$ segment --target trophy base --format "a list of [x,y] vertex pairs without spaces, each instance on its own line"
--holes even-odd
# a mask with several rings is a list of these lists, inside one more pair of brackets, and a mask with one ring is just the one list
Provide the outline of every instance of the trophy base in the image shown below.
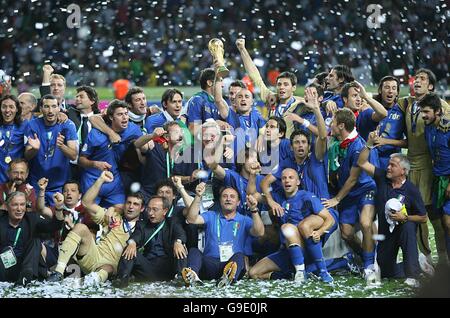
[[216,74],[218,77],[222,77],[223,78],[228,77],[228,76],[230,72],[225,66],[222,66],[217,69]]

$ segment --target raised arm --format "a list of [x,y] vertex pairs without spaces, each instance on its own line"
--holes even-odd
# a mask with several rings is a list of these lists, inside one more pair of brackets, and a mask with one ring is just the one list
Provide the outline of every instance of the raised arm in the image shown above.
[[261,167],[259,163],[257,162],[255,163],[254,163],[250,166],[250,170],[246,193],[251,195],[260,203],[266,203],[266,200],[264,196],[257,192],[256,181],[256,175],[261,171]]
[[204,220],[199,213],[200,213],[200,208],[201,198],[204,193],[206,188],[206,184],[203,182],[196,186],[196,194],[192,203],[187,210],[187,212],[186,219],[188,223],[193,224],[204,224]]
[[83,196],[82,201],[83,206],[87,209],[90,214],[94,216],[99,212],[97,211],[103,211],[103,208],[96,204],[95,201],[100,191],[101,187],[105,182],[109,183],[113,181],[114,177],[112,173],[108,171],[103,171],[99,177]]
[[163,129],[164,128],[158,127],[154,129],[153,133],[143,135],[133,142],[136,148],[142,148],[140,149],[145,152],[147,149],[141,149],[145,147],[153,138],[162,136],[167,132]]
[[273,198],[271,194],[271,184],[275,182],[277,180],[276,177],[271,174],[267,174],[261,182],[260,185],[262,192],[264,195],[268,203],[270,202],[274,202]]
[[223,80],[222,78],[217,76],[217,70],[216,73],[216,77],[215,77],[213,93],[216,107],[218,108],[220,116],[226,121],[228,117],[229,113],[229,107],[225,100],[223,99],[222,92],[222,86]]
[[53,195],[53,199],[55,206],[55,216],[58,221],[64,221],[64,216],[63,212],[64,206],[64,197],[62,193],[57,192]]
[[178,191],[182,198],[185,205],[185,207],[189,207],[192,203],[194,199],[194,198],[189,195],[183,186],[181,178],[178,176],[173,176],[172,179],[173,182]]
[[298,122],[299,124],[304,125],[306,124],[307,128],[314,136],[318,136],[319,132],[317,127],[316,126],[309,123],[310,122],[306,120],[297,114],[289,112],[287,112],[283,119],[294,122]]
[[371,132],[368,137],[368,139],[364,148],[361,152],[359,156],[358,161],[357,163],[360,168],[372,177],[374,176],[375,172],[375,166],[368,161],[370,153],[370,150],[373,149],[374,145],[374,139],[376,136],[376,132]]
[[259,87],[260,91],[261,98],[263,102],[267,102],[266,101],[270,94],[274,95],[267,87],[264,82],[259,71],[253,61],[245,46],[245,39],[236,39],[236,45],[240,53],[244,67],[246,71],[250,77],[257,87]]
[[42,178],[38,180],[39,192],[37,201],[37,205],[38,213],[39,213],[44,216],[49,218],[53,217],[53,213],[51,209],[50,208],[45,206],[45,194],[46,188],[48,185],[48,179],[46,178]]
[[[47,64],[42,67],[43,72],[42,85],[45,86],[50,86],[50,78],[51,76],[54,71],[53,67],[49,64]],[[41,93],[41,97],[43,96]]]
[[53,233],[56,231],[60,230],[64,223],[64,216],[63,211],[64,201],[64,197],[61,193],[57,192],[53,196],[55,207],[55,215],[52,214],[50,219],[41,219],[38,221],[36,231],[44,233]]
[[327,130],[326,125],[320,110],[320,103],[318,99],[318,95],[316,90],[309,87],[305,89],[305,95],[308,101],[307,105],[313,112],[315,116],[317,124],[318,136],[316,140],[315,151],[316,158],[319,160],[323,160],[325,154],[327,149]]
[[253,224],[251,230],[250,228],[250,233],[252,236],[259,237],[263,236],[265,231],[265,228],[261,218],[259,212],[257,205],[258,205],[258,201],[250,194],[251,195],[247,195],[247,205],[252,215]]
[[382,104],[375,100],[375,99],[368,95],[363,85],[356,81],[354,81],[358,84],[359,88],[359,92],[362,98],[366,100],[370,106],[374,111],[372,115],[372,120],[376,122],[379,122],[387,116],[387,111]]

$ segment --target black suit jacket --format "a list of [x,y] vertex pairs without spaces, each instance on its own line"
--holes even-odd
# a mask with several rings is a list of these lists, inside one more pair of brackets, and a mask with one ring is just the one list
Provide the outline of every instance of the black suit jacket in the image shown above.
[[[166,254],[173,257],[173,246],[176,240],[179,239],[184,243],[186,242],[186,234],[180,223],[176,219],[172,218],[166,218],[166,222],[161,230],[163,237],[163,243]],[[145,243],[156,230],[159,226],[159,224],[155,226],[147,220],[139,220],[136,225],[136,228],[130,238],[136,242],[138,249],[144,246]],[[143,254],[146,255],[149,251],[150,246],[149,242],[144,248]]]
[[[35,212],[26,212],[21,222],[22,232],[24,245],[27,245],[30,240],[34,238],[37,238],[39,234],[44,233],[53,233],[61,229],[64,222],[57,220],[55,216],[51,219],[45,219],[41,218],[39,214]],[[0,217],[0,244],[4,245],[7,240],[7,230],[9,223],[9,218],[8,213],[3,213]]]

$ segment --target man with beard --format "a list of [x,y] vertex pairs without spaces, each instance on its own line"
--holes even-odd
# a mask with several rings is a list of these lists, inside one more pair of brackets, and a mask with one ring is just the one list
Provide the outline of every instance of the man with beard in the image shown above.
[[28,142],[25,147],[25,158],[30,162],[30,182],[36,190],[38,187],[37,183],[40,178],[45,177],[49,179],[48,189],[46,193],[46,200],[52,205],[52,197],[54,193],[62,191],[62,186],[70,178],[70,160],[75,160],[77,156],[78,142],[75,126],[73,122],[69,120],[63,123],[58,123],[58,115],[60,112],[60,108],[57,103],[57,98],[51,95],[45,95],[42,99],[42,105],[41,109],[43,116],[42,118],[36,118],[28,122],[28,126],[25,134],[28,138]]
[[450,114],[444,114],[440,99],[436,94],[430,93],[420,100],[419,105],[425,126],[425,136],[430,153],[433,160],[433,174],[435,178],[433,185],[433,208],[435,213],[441,216],[441,221],[445,231],[445,235],[448,259],[450,260],[450,168]]
[[6,210],[6,201],[9,194],[13,192],[18,191],[25,193],[26,197],[26,208],[27,212],[36,211],[36,194],[34,188],[28,183],[26,183],[29,173],[29,169],[27,161],[23,159],[13,159],[9,164],[7,173],[9,178],[7,182],[0,185],[0,210]]
[[[420,116],[420,108],[418,103],[429,93],[435,91],[436,78],[433,72],[428,69],[420,69],[415,72],[414,87],[414,96],[409,96],[399,100],[399,105],[405,115],[406,131],[408,146],[408,151],[407,155],[411,165],[411,169],[408,177],[411,182],[418,187],[427,210],[427,213],[435,232],[435,238],[437,251],[441,262],[446,260],[444,232],[440,221],[440,217],[434,213],[432,206],[432,187],[430,186],[433,182],[432,161],[424,136],[425,126],[422,116]],[[418,236],[419,248],[427,257],[428,263],[432,264],[431,252],[428,235],[428,227],[426,223],[419,226]],[[443,99],[441,101],[444,114],[449,111],[449,106]]]

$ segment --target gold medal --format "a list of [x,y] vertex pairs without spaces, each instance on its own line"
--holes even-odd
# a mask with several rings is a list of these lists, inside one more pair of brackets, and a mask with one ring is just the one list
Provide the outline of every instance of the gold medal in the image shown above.
[[12,160],[10,156],[7,156],[7,158],[6,156],[4,160],[6,164],[9,164]]

